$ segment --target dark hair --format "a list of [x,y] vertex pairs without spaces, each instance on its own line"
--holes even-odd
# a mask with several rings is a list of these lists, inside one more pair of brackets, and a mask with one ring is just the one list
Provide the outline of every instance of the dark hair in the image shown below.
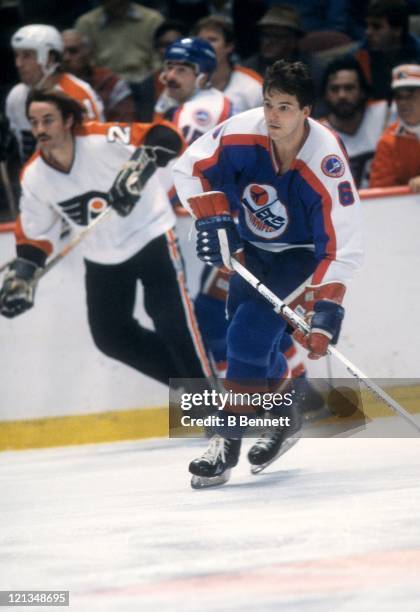
[[370,0],[367,10],[366,17],[369,18],[385,18],[391,27],[402,27],[402,40],[407,37],[409,29],[409,10],[405,0]]
[[224,40],[226,44],[234,43],[234,30],[232,21],[226,17],[214,15],[214,16],[205,17],[196,22],[193,27],[191,32],[193,36],[198,36],[200,30],[207,29],[211,29],[220,32],[223,36]]
[[272,90],[277,90],[282,91],[290,95],[295,95],[299,103],[300,108],[313,105],[315,100],[315,93],[313,81],[307,66],[301,62],[288,62],[284,60],[278,60],[266,70],[263,85],[263,94]]
[[153,39],[155,47],[159,38],[169,31],[179,31],[181,34],[181,38],[187,34],[187,30],[183,22],[178,20],[165,20],[157,27],[153,35]]
[[370,91],[370,86],[362,69],[358,61],[353,57],[348,56],[346,57],[339,57],[329,63],[324,72],[322,82],[322,95],[325,95],[328,83],[330,77],[340,71],[344,70],[356,72],[357,74],[360,87],[367,97],[369,97]]
[[83,123],[85,111],[82,105],[76,100],[70,97],[63,92],[58,90],[49,90],[45,91],[33,89],[29,94],[26,101],[26,105],[25,109],[27,118],[29,118],[29,109],[31,104],[35,102],[43,102],[52,104],[56,106],[60,112],[64,120],[71,116],[73,117],[73,129]]

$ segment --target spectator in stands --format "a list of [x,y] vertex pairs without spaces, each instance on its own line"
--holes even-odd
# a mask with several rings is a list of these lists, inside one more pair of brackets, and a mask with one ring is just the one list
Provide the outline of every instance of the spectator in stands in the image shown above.
[[[290,2],[299,14],[303,28],[307,31],[320,31],[325,30],[346,32],[349,13],[350,4],[349,0],[318,0],[315,2],[312,0],[294,0]],[[283,0],[273,1],[269,2],[272,6],[286,4],[288,3]]]
[[[131,87],[135,103],[137,120],[144,122],[149,122],[153,121],[155,103],[165,88],[160,78],[161,70],[161,66],[148,77],[139,83],[131,83]],[[160,64],[163,65],[164,57],[166,50],[172,43],[186,35],[184,24],[176,20],[168,20],[161,23],[156,30],[154,36],[154,48],[159,60]]]
[[187,31],[183,23],[178,20],[166,20],[160,24],[156,30],[154,36],[154,47],[159,59],[160,64],[160,68],[162,67],[166,50],[173,42],[187,35]]
[[400,64],[416,63],[420,62],[420,41],[413,36],[409,34],[409,12],[405,0],[370,0],[366,17],[366,39],[353,54],[360,64],[371,87],[372,97],[376,99],[384,99],[391,96],[391,76],[392,68]]
[[303,54],[299,48],[299,42],[304,32],[301,26],[299,15],[293,7],[284,5],[285,6],[275,6],[269,9],[258,22],[259,30],[259,52],[243,62],[244,66],[252,69],[263,77],[266,69],[276,61],[282,59],[289,61],[301,61],[310,67],[317,95],[319,95],[323,69],[322,64],[315,57]]
[[292,61],[301,60],[299,49],[299,40],[304,33],[301,27],[299,16],[297,12],[291,7],[287,6],[278,6],[269,9],[258,22],[259,30],[259,52],[245,61],[244,65],[253,69],[263,77],[265,72],[266,68],[279,59],[284,59],[288,61]]
[[129,0],[100,0],[100,6],[84,14],[76,21],[75,28],[82,34],[87,35],[92,42],[95,64],[106,67],[128,81],[139,82],[151,73],[157,66],[157,60],[154,53],[153,42],[154,32],[163,19],[160,13]]
[[217,59],[217,67],[210,78],[212,86],[223,92],[225,96],[231,100],[235,114],[263,104],[262,92],[262,77],[250,68],[245,68],[233,63],[234,43],[234,35],[232,21],[221,16],[210,16],[200,20],[193,29],[192,34],[209,42],[215,50]]
[[370,187],[384,187],[400,185],[408,185],[413,192],[420,193],[420,65],[401,65],[393,69],[392,76],[392,88],[398,111],[398,121],[390,125],[381,138],[372,164]]
[[346,148],[349,157],[350,165],[357,187],[368,187],[369,181],[369,168],[375,152],[378,141],[383,131],[390,121],[391,112],[387,101],[369,101],[370,89],[360,65],[354,58],[346,57],[336,59],[328,65],[324,76],[323,89],[323,97],[327,110],[327,115],[320,120],[325,124],[335,130],[340,137]]
[[100,97],[104,105],[104,113],[106,121],[123,121],[132,122],[136,120],[134,100],[128,83],[107,68],[93,65],[91,44],[87,36],[71,29],[62,32],[63,47],[63,64],[65,69],[80,78],[89,83]]

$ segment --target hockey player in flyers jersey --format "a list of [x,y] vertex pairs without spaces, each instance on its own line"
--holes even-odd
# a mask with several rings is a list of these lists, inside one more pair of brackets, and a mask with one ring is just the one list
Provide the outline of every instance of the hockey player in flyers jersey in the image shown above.
[[[24,167],[21,180],[22,194],[16,233],[16,256],[7,273],[0,294],[0,312],[11,319],[33,306],[38,271],[56,248],[62,219],[66,220],[74,232],[78,233],[111,204],[115,209],[82,242],[85,260],[88,319],[93,339],[97,347],[106,354],[165,384],[170,377],[190,378],[208,376],[209,370],[184,280],[183,266],[174,231],[175,218],[159,179],[159,168],[180,153],[183,143],[180,133],[167,124],[124,124],[82,123],[83,111],[78,103],[61,92],[55,90],[50,92],[32,91],[28,99],[28,117],[39,148]],[[145,307],[155,326],[154,332],[141,327],[133,315],[138,279],[143,283]],[[133,176],[128,160],[139,145],[144,167],[139,176],[145,184],[141,192],[132,184]]]
[[11,42],[15,55],[15,61],[21,82],[12,88],[6,99],[6,113],[9,120],[11,129],[17,139],[21,161],[26,161],[34,151],[35,143],[26,114],[25,104],[29,91],[33,88],[46,90],[55,87],[81,103],[85,111],[85,120],[96,120],[100,121],[104,119],[102,102],[89,84],[69,73],[63,72],[61,68],[61,61],[63,50],[63,44],[61,36],[57,29],[48,25],[36,24],[22,27],[13,36]]
[[[341,305],[348,282],[359,267],[362,259],[360,203],[345,154],[333,133],[309,117],[313,100],[313,83],[304,64],[278,61],[267,72],[263,87],[264,107],[240,113],[196,141],[174,165],[176,190],[184,205],[196,219],[198,257],[209,264],[230,266],[231,256],[243,257],[246,267],[276,294],[308,317],[312,329],[308,336],[298,338],[307,349],[309,358],[319,358],[327,353],[329,342],[337,342],[344,313]],[[286,360],[278,349],[287,325],[263,298],[239,276],[234,273],[230,283],[228,306],[230,321],[227,338],[227,391],[269,393],[282,388],[287,374]],[[231,467],[237,464],[241,442],[242,428],[215,427],[208,451],[190,464],[194,488],[227,482]],[[291,405],[289,413],[291,426],[270,431],[251,448],[248,457],[253,465],[263,465],[280,454],[287,441],[299,428],[299,416]],[[231,404],[222,414],[226,417],[249,411],[252,407]],[[234,213],[238,214],[239,224],[235,225],[232,219]],[[227,239],[219,242],[220,234]]]

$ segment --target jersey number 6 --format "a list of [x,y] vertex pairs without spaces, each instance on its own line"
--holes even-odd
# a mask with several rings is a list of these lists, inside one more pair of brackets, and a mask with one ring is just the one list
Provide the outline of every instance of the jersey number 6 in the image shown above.
[[348,206],[353,204],[355,200],[351,185],[349,181],[343,181],[339,183],[338,187],[339,201],[342,206]]

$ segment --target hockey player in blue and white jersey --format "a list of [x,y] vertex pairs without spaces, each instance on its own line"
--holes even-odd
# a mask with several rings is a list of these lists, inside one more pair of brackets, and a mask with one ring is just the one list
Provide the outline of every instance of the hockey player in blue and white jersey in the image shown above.
[[164,64],[160,79],[165,85],[165,89],[159,98],[155,107],[156,119],[161,117],[174,123],[181,130],[186,141],[190,143],[232,115],[232,102],[221,92],[210,85],[210,77],[216,67],[216,54],[210,43],[199,38],[183,38],[170,45],[166,51]]
[[[331,131],[309,117],[313,100],[313,83],[304,64],[278,61],[267,72],[263,86],[264,107],[247,111],[228,120],[190,146],[174,166],[176,189],[183,204],[196,219],[198,257],[211,265],[231,267],[231,257],[243,257],[246,266],[278,296],[307,316],[312,332],[298,338],[308,350],[308,357],[316,359],[326,354],[329,343],[337,342],[344,313],[342,302],[348,282],[361,264],[362,258],[360,203],[344,151]],[[230,282],[228,309],[230,320],[227,337],[227,389],[263,393],[281,389],[288,374],[286,360],[278,348],[286,329],[286,324],[263,298],[235,273]],[[208,449],[203,456],[191,462],[192,485],[198,487],[224,483],[239,457],[241,432],[236,429],[231,433],[216,428]],[[294,415],[291,428],[282,427],[256,442],[247,456],[253,465],[261,465],[279,455],[288,438],[299,428],[299,417]],[[232,405],[224,412],[238,413],[238,408]],[[237,225],[232,221],[235,214],[239,216]]]

